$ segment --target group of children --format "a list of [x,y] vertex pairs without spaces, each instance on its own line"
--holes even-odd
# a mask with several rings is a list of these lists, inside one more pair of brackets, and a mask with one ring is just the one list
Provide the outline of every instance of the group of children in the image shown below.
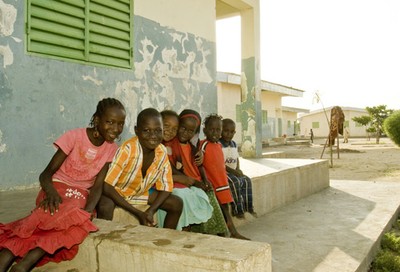
[[[157,225],[161,227],[246,239],[236,229],[229,211],[231,205],[232,215],[243,218],[246,211],[255,215],[252,200],[251,180],[241,172],[238,159],[239,155],[236,144],[232,139],[235,133],[235,122],[213,114],[205,118],[203,131],[206,139],[198,140],[202,122],[200,114],[193,110],[185,110],[178,114],[170,110],[159,112],[151,107],[139,112],[135,129],[135,136],[126,141],[118,148],[114,140],[118,138],[123,130],[126,113],[123,104],[114,98],[107,98],[100,101],[88,127],[68,131],[55,141],[56,152],[48,165],[39,177],[41,188],[36,201],[36,208],[25,218],[6,224],[0,224],[0,272],[7,271],[16,260],[10,271],[26,271],[51,261],[71,260],[77,253],[79,245],[90,232],[98,230],[91,220],[94,217],[112,220],[115,207],[120,207],[135,216],[142,225],[155,226],[154,216],[157,211]],[[149,205],[144,211],[134,206],[139,204]]]

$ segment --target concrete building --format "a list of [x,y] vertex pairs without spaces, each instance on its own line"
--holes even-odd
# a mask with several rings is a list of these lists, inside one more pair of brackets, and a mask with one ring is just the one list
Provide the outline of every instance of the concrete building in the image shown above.
[[[303,112],[310,112],[306,109],[295,108],[282,106],[282,97],[286,96],[299,97],[303,96],[304,91],[290,87],[262,80],[261,83],[261,116],[262,134],[261,138],[263,144],[267,144],[275,138],[281,137],[284,135],[291,136],[298,133],[297,118],[298,113]],[[229,73],[217,72],[218,90],[218,113],[225,118],[233,119],[236,123],[237,131],[242,131],[241,107],[242,91],[241,82],[242,80],[240,75]],[[242,143],[242,134],[236,133],[234,140],[239,143]],[[243,137],[246,137],[245,132]]]
[[[310,129],[313,129],[314,137],[321,138],[327,138],[329,133],[329,129],[328,120],[330,120],[330,111],[333,107],[329,107],[324,110],[322,109],[311,112],[307,114],[301,114],[298,119],[300,127],[300,134],[309,137]],[[366,128],[358,124],[351,119],[354,117],[369,115],[365,109],[350,107],[341,107],[341,108],[345,116],[344,128],[345,126],[348,130],[351,137],[366,137]]]
[[115,97],[123,102],[127,110],[127,117],[123,139],[130,137],[134,132],[135,119],[139,111],[150,106],[162,110],[168,108],[180,111],[185,108],[197,109],[202,115],[217,111],[216,46],[216,37],[215,23],[218,18],[240,15],[242,24],[242,71],[246,79],[246,100],[242,101],[242,120],[252,119],[254,125],[244,127],[247,135],[246,156],[261,156],[261,120],[259,50],[259,0],[151,0],[115,0],[111,6],[108,1],[43,1],[39,0],[23,1],[0,0],[0,171],[2,175],[0,190],[21,187],[27,187],[37,184],[38,176],[48,163],[54,151],[52,144],[55,139],[68,129],[87,126],[99,100],[105,97]]

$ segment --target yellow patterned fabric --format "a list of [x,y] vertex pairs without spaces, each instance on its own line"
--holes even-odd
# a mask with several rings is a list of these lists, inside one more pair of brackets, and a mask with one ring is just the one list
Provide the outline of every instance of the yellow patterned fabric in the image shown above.
[[155,150],[155,157],[153,162],[147,170],[145,178],[142,176],[143,150],[137,137],[133,137],[122,144],[115,155],[112,163],[106,177],[105,182],[115,187],[116,191],[127,200],[130,204],[148,204],[149,189],[155,185],[155,189],[161,191],[166,191],[171,192],[173,188],[172,172],[166,149],[161,143]]

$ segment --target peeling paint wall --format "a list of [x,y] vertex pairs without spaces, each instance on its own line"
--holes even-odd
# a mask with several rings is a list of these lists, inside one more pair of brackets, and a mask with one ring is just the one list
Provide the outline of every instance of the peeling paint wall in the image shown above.
[[[24,46],[25,20],[24,15],[25,1],[17,0],[0,0],[0,180],[0,190],[37,186],[39,173],[45,168],[54,152],[53,141],[70,128],[87,126],[99,100],[109,96],[121,99],[127,110],[127,119],[123,139],[133,136],[136,117],[139,111],[147,107],[154,107],[160,110],[168,108],[179,112],[185,108],[197,109],[202,115],[217,111],[215,42],[197,35],[198,22],[202,20],[201,13],[195,10],[182,10],[181,13],[190,14],[192,21],[187,23],[184,31],[160,24],[155,18],[149,19],[138,15],[134,15],[134,70],[112,69],[85,65],[26,54]],[[215,5],[198,6],[209,9],[208,13],[215,13]],[[195,32],[189,32],[191,23]]]

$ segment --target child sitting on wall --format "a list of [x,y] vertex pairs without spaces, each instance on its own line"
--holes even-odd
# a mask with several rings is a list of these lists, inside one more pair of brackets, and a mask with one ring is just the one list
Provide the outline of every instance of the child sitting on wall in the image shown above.
[[228,181],[233,198],[234,201],[231,203],[232,215],[238,218],[244,218],[244,212],[250,212],[253,216],[257,216],[255,212],[254,213],[252,190],[252,184],[251,180],[248,176],[244,175],[240,168],[238,148],[235,141],[232,140],[236,132],[236,126],[234,120],[226,118],[222,120],[222,135],[219,141],[222,145],[222,150],[224,155],[225,165],[228,177]]
[[216,114],[212,114],[207,116],[204,122],[204,127],[203,131],[206,136],[206,139],[200,142],[200,147],[204,154],[204,159],[203,164],[206,174],[212,185],[225,218],[227,225],[232,237],[236,238],[249,240],[249,239],[241,235],[236,229],[229,211],[229,203],[234,202],[229,187],[227,174],[225,168],[225,162],[221,144],[218,142],[221,136],[222,126],[222,117]]
[[[118,150],[108,171],[105,181],[103,193],[98,206],[98,217],[103,219],[112,220],[115,206],[119,206],[139,219],[140,225],[155,226],[154,219],[154,215],[159,208],[165,210],[167,213],[164,223],[165,228],[176,229],[182,210],[182,200],[178,197],[171,194],[173,187],[172,170],[168,158],[166,149],[161,143],[163,137],[162,122],[160,113],[156,110],[152,108],[148,108],[139,113],[135,130],[136,136],[124,142]],[[145,212],[136,208],[132,205],[151,205]]]
[[[201,188],[195,187],[201,183],[188,178],[180,173],[179,174],[175,168],[175,174],[173,174],[174,183],[174,187],[172,194],[181,198],[183,202],[183,209],[178,223],[177,230],[184,230],[189,231],[192,224],[200,224],[208,221],[212,217],[213,208],[206,193]],[[163,122],[164,136],[163,144],[166,146],[168,154],[172,156],[171,142],[177,136],[179,125],[179,115],[175,112],[170,110],[166,110],[161,112]],[[165,213],[162,209],[157,212],[159,226],[162,227],[164,223]]]

